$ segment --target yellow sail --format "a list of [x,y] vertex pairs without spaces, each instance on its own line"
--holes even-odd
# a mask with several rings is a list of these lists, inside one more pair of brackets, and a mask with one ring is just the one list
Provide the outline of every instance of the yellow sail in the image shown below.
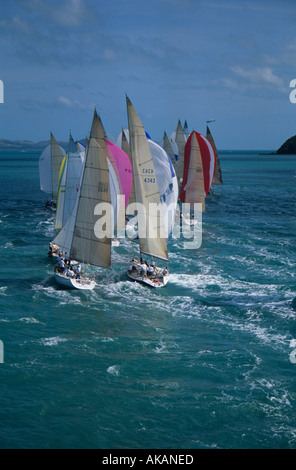
[[55,198],[57,197],[58,189],[59,176],[61,163],[62,163],[64,156],[60,147],[57,142],[52,133],[50,134],[51,150],[51,163],[52,185],[52,197]]

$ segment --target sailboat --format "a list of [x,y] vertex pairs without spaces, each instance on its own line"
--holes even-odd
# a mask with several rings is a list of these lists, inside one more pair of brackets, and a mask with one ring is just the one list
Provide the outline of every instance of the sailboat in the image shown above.
[[[129,98],[126,95],[126,99],[129,133],[129,143],[131,154],[135,192],[135,198],[138,210],[138,231],[140,254],[140,261],[143,255],[150,257],[168,261],[167,242],[158,186],[154,164],[144,127]],[[143,283],[152,287],[162,287],[167,284],[169,276],[169,272],[167,268],[162,269],[154,265],[155,261],[149,264],[152,268],[153,272],[151,276],[146,271],[146,264],[143,262],[139,263],[133,256],[133,258],[127,272],[128,277],[135,281]],[[158,205],[159,210],[155,210]]]
[[222,173],[219,155],[218,154],[217,148],[211,132],[208,126],[207,125],[206,133],[206,137],[211,143],[214,149],[214,150],[216,157],[216,166],[213,180],[212,185],[219,185],[223,184]]
[[195,202],[202,204],[202,211],[205,212],[205,199],[211,187],[214,175],[216,158],[213,146],[208,139],[201,134],[193,130],[186,142],[184,154],[184,167],[182,184],[180,194],[180,201],[184,203],[190,203],[192,206]]
[[[101,216],[98,220],[98,209],[97,205],[104,203],[111,209],[111,203],[109,173],[107,158],[107,147],[104,129],[102,123],[95,110],[94,113],[87,153],[83,170],[80,192],[70,216],[60,232],[54,240],[54,243],[59,246],[62,250],[68,252],[71,259],[86,264],[103,267],[109,267],[111,264],[111,257],[112,221],[111,210],[106,210],[106,214]],[[70,277],[66,273],[55,270],[55,278],[58,284],[71,288],[93,290],[97,283],[88,276]]]
[[65,151],[57,142],[52,133],[50,133],[50,144],[43,150],[39,159],[39,167],[40,187],[41,191],[46,193],[51,194],[51,199],[48,200],[46,206],[52,208],[52,209],[56,207],[56,201],[58,190],[58,183],[59,177],[60,167],[65,155]]

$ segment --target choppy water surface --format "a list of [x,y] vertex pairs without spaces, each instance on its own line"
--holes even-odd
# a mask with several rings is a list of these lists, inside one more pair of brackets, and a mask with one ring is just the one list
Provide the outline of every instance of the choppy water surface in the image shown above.
[[46,195],[39,190],[38,153],[1,152],[0,157],[0,233],[2,246],[0,288],[0,337],[4,346],[4,363],[0,364],[0,448],[7,448],[196,449],[279,448],[296,448],[296,365],[290,358],[292,340],[296,337],[295,311],[291,304],[295,296],[295,208],[296,156],[261,155],[255,152],[224,152],[220,155],[224,181],[206,201],[206,211],[203,215],[203,242],[198,250],[184,250],[179,239],[169,241],[171,279],[164,289],[151,289],[129,281],[125,272],[132,250],[131,243],[126,239],[113,252],[113,269],[99,274],[99,284],[95,291],[83,292],[64,290],[56,285],[53,276],[53,264],[47,256],[48,241],[54,237],[54,213],[45,209]]

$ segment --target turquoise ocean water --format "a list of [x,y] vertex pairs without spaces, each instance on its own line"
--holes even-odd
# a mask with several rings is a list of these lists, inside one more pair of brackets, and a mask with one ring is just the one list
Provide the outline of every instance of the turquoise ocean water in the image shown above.
[[54,213],[44,208],[47,196],[39,190],[38,153],[2,151],[0,155],[0,230],[1,252],[0,295],[0,336],[4,349],[4,362],[0,364],[0,449],[90,449],[296,449],[296,364],[293,360],[293,341],[296,337],[296,314],[292,302],[296,296],[295,249],[296,156],[261,155],[255,152],[222,152],[220,156],[224,181],[206,201],[206,211],[203,217],[203,239],[198,250],[183,250],[178,239],[169,241],[171,279],[164,289],[153,289],[128,281],[126,267],[131,254],[131,243],[127,240],[113,250],[113,269],[98,276],[99,284],[94,292],[67,291],[57,286],[53,277],[53,262],[47,257],[48,244],[54,235]]

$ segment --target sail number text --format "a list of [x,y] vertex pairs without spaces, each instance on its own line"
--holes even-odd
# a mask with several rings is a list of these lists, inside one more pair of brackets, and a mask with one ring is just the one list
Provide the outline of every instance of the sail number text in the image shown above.
[[[152,175],[154,172],[155,171],[151,168],[143,168],[142,170],[142,174],[147,175]],[[147,176],[144,178],[144,182],[147,183],[155,183],[156,180],[155,177],[151,177]]]

